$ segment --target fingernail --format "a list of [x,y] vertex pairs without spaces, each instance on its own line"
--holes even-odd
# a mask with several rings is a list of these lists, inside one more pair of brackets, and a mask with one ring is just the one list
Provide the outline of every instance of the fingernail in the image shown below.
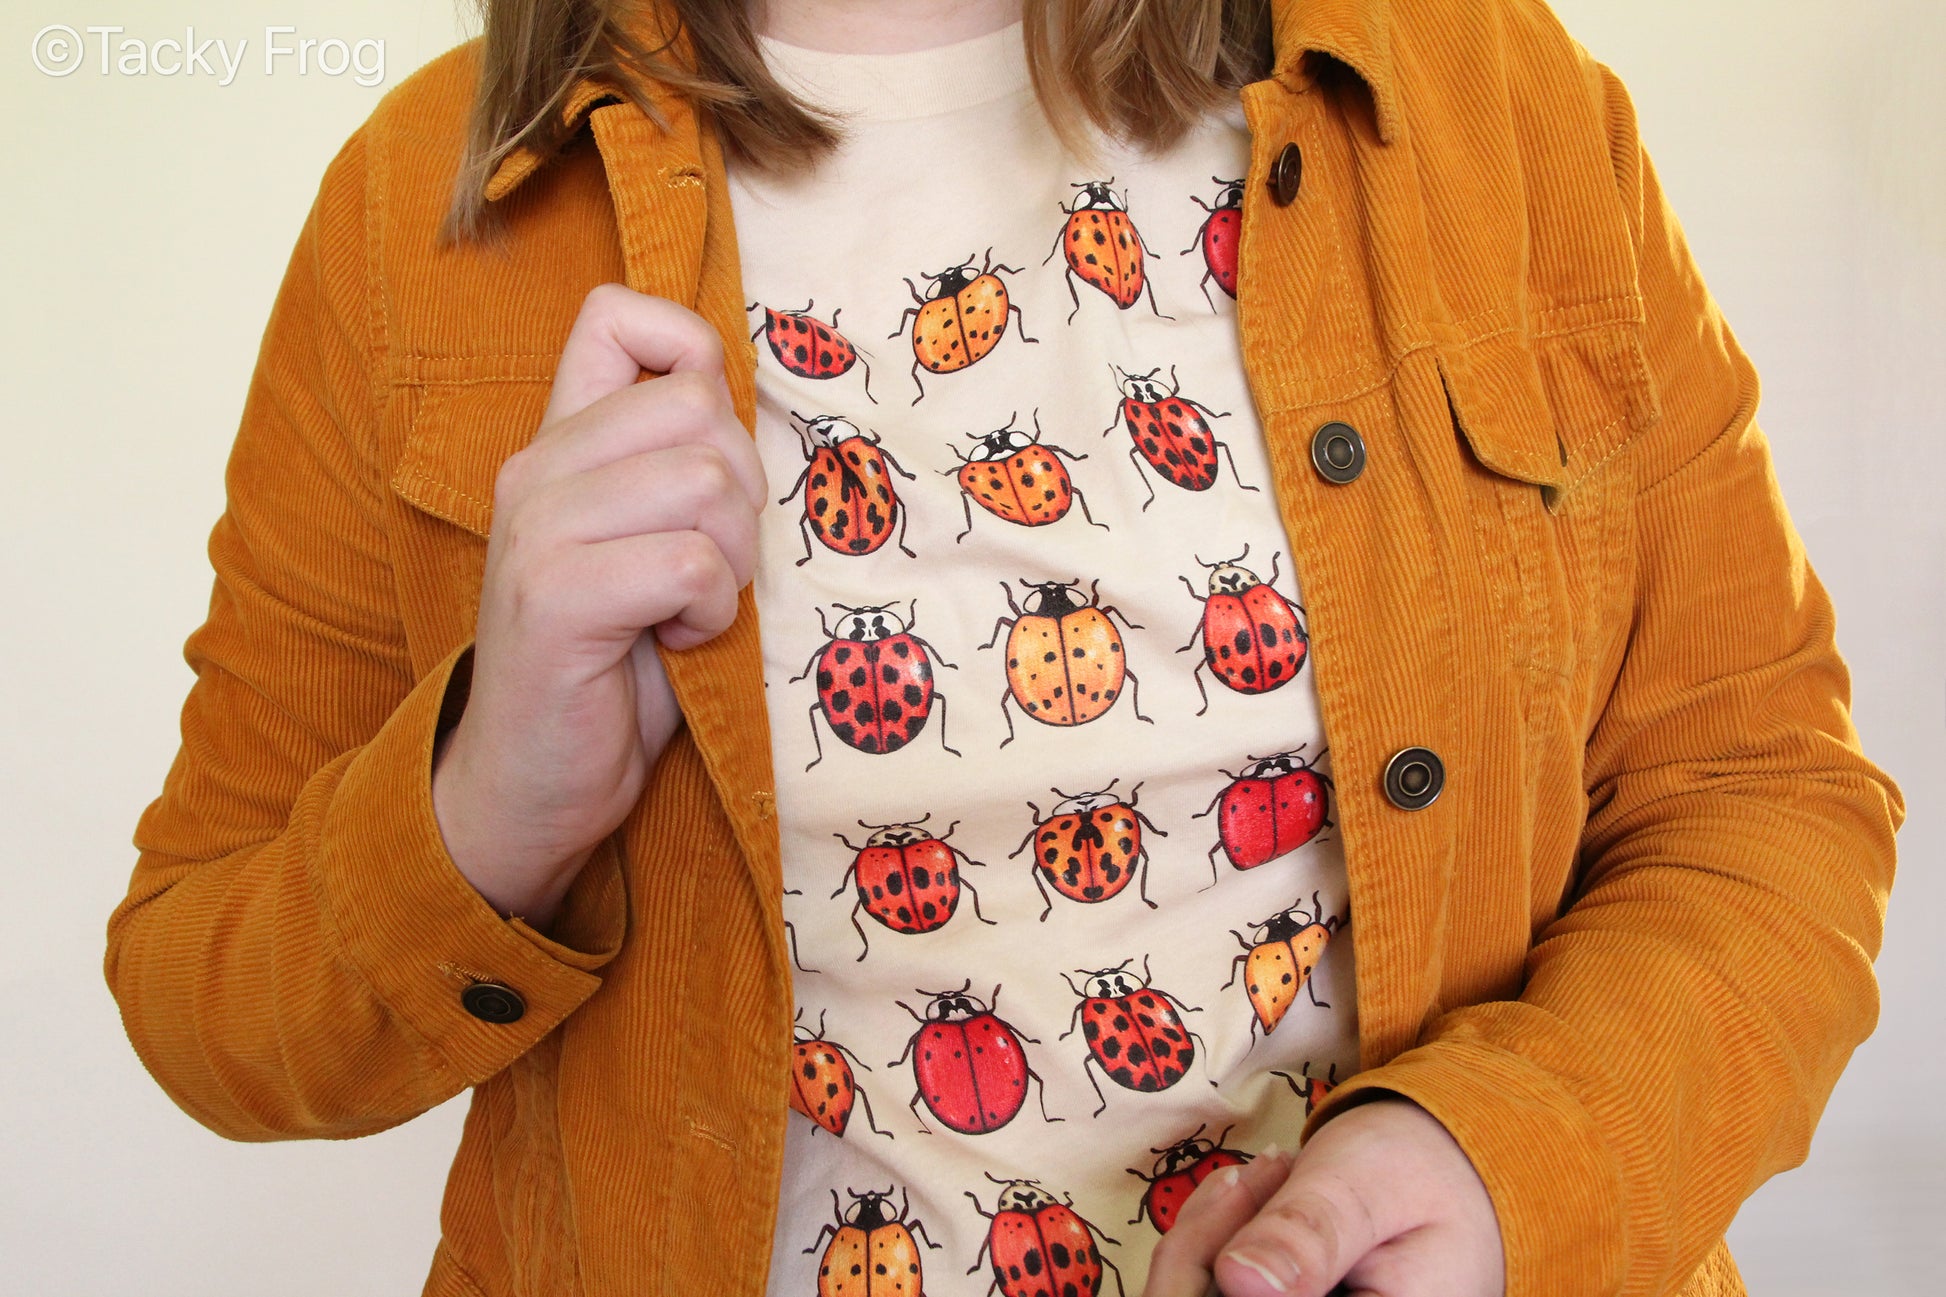
[[1294,1265],[1282,1259],[1273,1259],[1247,1252],[1230,1252],[1223,1255],[1232,1262],[1257,1274],[1277,1293],[1287,1293],[1298,1276]]
[[1265,1160],[1276,1160],[1285,1156],[1284,1152],[1279,1145],[1273,1142],[1265,1146],[1258,1155]]
[[1239,1181],[1241,1172],[1238,1166],[1233,1165],[1222,1168],[1216,1175],[1219,1190],[1226,1191],[1233,1189]]

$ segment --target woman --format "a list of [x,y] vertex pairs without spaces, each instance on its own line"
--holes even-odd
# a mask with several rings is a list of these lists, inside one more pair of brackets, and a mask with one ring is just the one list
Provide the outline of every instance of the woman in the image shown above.
[[428,1293],[644,1292],[708,1282],[741,1293],[929,1293],[1105,1290],[1176,1294],[1740,1292],[1721,1233],[1760,1179],[1801,1159],[1819,1107],[1876,1010],[1872,971],[1903,803],[1858,749],[1829,613],[1771,482],[1750,370],[1693,271],[1615,82],[1532,3],[770,4],[697,3],[490,3],[487,35],[401,85],[331,165],[275,310],[235,451],[179,762],[136,833],[143,858],[111,924],[107,970],[138,1052],[179,1104],[232,1138],[343,1137],[388,1127],[475,1086]]

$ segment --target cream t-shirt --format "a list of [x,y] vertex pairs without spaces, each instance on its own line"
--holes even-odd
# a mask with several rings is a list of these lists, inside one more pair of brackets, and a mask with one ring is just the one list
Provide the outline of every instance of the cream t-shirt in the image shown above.
[[763,43],[786,85],[847,115],[844,147],[801,176],[732,170],[732,202],[758,360],[758,444],[778,502],[764,511],[756,581],[799,1018],[794,1094],[769,1291],[776,1297],[979,1297],[997,1281],[1005,1297],[1141,1291],[1153,1242],[1200,1177],[1273,1141],[1292,1145],[1314,1091],[1357,1068],[1352,926],[1300,595],[1240,354],[1232,291],[1249,143],[1238,109],[1218,115],[1161,157],[1111,145],[1084,161],[1062,149],[1031,92],[1018,28],[914,55],[835,55]]

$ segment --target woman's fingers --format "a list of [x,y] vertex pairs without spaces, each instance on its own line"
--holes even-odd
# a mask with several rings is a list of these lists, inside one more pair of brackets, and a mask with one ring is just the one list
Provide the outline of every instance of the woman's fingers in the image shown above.
[[1327,1297],[1353,1267],[1388,1236],[1366,1199],[1366,1187],[1328,1167],[1301,1157],[1268,1203],[1225,1242],[1213,1266],[1217,1284],[1226,1297]]
[[577,413],[600,398],[634,384],[645,371],[654,374],[693,372],[721,377],[724,363],[721,342],[714,329],[697,314],[671,301],[638,293],[616,282],[597,286],[586,296],[559,359],[543,427]]
[[1184,1203],[1171,1230],[1160,1239],[1152,1253],[1145,1297],[1206,1297],[1210,1289],[1213,1261],[1219,1249],[1270,1199],[1290,1169],[1290,1157],[1272,1147],[1245,1164],[1223,1168],[1207,1177]]

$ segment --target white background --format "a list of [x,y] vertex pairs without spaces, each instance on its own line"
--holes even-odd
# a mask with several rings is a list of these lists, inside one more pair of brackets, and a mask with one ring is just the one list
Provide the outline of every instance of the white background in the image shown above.
[[[129,880],[132,829],[175,755],[178,707],[191,681],[180,648],[208,605],[207,534],[222,506],[222,471],[269,304],[325,163],[387,88],[465,34],[451,0],[168,0],[115,4],[11,0],[0,26],[0,118],[7,122],[0,220],[3,498],[0,533],[8,632],[0,642],[0,1210],[0,1293],[226,1297],[417,1293],[433,1247],[443,1178],[460,1129],[461,1100],[387,1134],[349,1143],[231,1144],[174,1109],[133,1056],[100,973],[105,921]],[[1942,816],[1932,794],[1946,775],[1946,512],[1936,499],[1946,478],[1946,79],[1946,15],[1933,0],[1556,0],[1567,26],[1630,84],[1648,141],[1707,278],[1766,380],[1762,418],[1794,518],[1836,603],[1866,750],[1897,777],[1912,803],[1883,958],[1884,1016],[1828,1106],[1808,1164],[1759,1190],[1731,1233],[1754,1294],[1932,1293],[1946,1269],[1946,1053],[1941,1047]],[[122,23],[131,35],[251,37],[253,62],[227,87],[205,77],[41,76],[28,56],[32,34],[48,23]],[[302,36],[385,39],[387,80],[378,88],[258,63],[265,23],[292,24]]]

